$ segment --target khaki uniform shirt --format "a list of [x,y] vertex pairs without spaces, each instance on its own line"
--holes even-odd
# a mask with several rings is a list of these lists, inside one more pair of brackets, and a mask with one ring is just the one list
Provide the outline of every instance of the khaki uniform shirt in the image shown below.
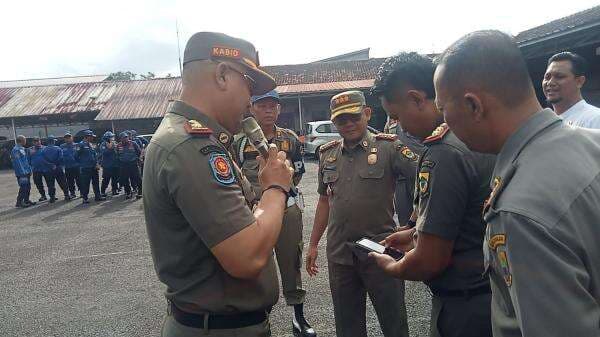
[[[259,182],[258,175],[259,165],[256,157],[260,154],[254,147],[245,135],[241,135],[234,143],[232,147],[232,151],[235,161],[241,167],[242,171],[251,183],[258,200],[262,194],[262,189]],[[294,172],[293,181],[296,186],[305,172],[305,168],[302,156],[302,145],[294,132],[288,129],[276,127],[275,128],[275,136],[267,141],[271,144],[275,144],[279,151],[284,151],[288,159],[294,168]]]
[[404,176],[413,184],[418,157],[392,135],[376,136],[368,132],[356,146],[349,148],[343,145],[343,141],[335,141],[322,146],[320,156],[318,183],[318,194],[329,196],[329,211],[327,241],[327,257],[330,262],[348,265],[353,265],[352,251],[348,245],[364,237],[381,240],[394,231],[396,226],[393,219],[394,205],[393,207],[394,192],[398,176]]
[[[167,285],[165,296],[180,308],[188,312],[221,314],[254,311],[268,308],[274,305],[278,299],[278,282],[272,258],[256,280],[243,280],[232,277],[222,267],[209,249],[257,221],[248,205],[254,198],[250,185],[230,158],[228,151],[233,137],[216,122],[192,107],[176,100],[170,107],[147,149],[143,184],[145,216],[150,245],[156,271],[160,280]],[[198,121],[204,129],[212,130],[212,134],[193,134],[189,132],[190,120]]]
[[484,248],[492,285],[492,325],[494,336],[600,336],[600,131],[569,126],[548,108],[533,116],[508,139],[498,156],[493,176],[492,193],[486,207],[485,219],[488,224]]
[[427,148],[420,158],[415,197],[415,208],[419,212],[416,227],[418,231],[438,236],[444,239],[454,241],[451,263],[442,274],[425,283],[434,291],[474,289],[489,284],[488,278],[484,276],[484,262],[482,248],[485,230],[482,212],[484,202],[490,192],[489,185],[494,164],[495,156],[476,153],[472,152],[443,124],[424,142]]

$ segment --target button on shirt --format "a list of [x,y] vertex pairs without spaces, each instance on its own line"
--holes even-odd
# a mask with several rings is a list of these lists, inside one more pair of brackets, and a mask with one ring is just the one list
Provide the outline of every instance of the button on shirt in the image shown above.
[[485,218],[488,223],[484,248],[492,285],[492,324],[494,336],[600,336],[600,196],[600,131],[575,128],[564,123],[549,108],[535,114],[508,139],[498,156],[493,175],[493,187]]
[[585,100],[581,100],[559,116],[564,120],[570,125],[586,128],[596,129],[600,129],[600,108],[594,106],[589,104]]

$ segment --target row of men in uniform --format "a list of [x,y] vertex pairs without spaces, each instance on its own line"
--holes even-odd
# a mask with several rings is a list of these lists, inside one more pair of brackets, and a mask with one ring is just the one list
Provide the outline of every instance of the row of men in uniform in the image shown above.
[[[435,64],[427,56],[404,52],[383,62],[370,94],[378,97],[385,111],[401,125],[406,141],[401,141],[394,135],[369,133],[366,128],[372,112],[361,91],[344,92],[331,98],[330,116],[343,139],[321,146],[317,188],[319,196],[305,267],[311,276],[320,272],[317,246],[327,229],[327,264],[337,336],[366,336],[365,301],[370,296],[384,336],[408,336],[403,280],[425,281],[432,293],[431,336],[597,336],[600,332],[600,228],[596,225],[600,215],[600,132],[571,125],[549,109],[543,109],[537,99],[524,58],[513,38],[499,31],[480,31],[465,35],[445,50]],[[281,270],[299,268],[298,256],[288,261],[276,250],[283,245],[291,246],[285,231],[297,231],[296,209],[298,198],[293,189],[304,169],[294,156],[296,135],[275,125],[279,108],[274,79],[258,67],[257,51],[249,42],[218,33],[201,32],[190,37],[184,53],[183,82],[181,98],[172,103],[147,150],[144,182],[144,209],[150,246],[157,275],[166,286],[167,312],[162,329],[162,336],[270,336],[269,312],[278,299],[279,289],[273,254],[274,249]],[[250,107],[271,144],[267,157],[260,156],[244,137],[234,141],[242,116]],[[386,254],[365,253],[354,243],[365,236],[404,253],[399,261]],[[566,82],[550,78],[547,93],[551,104],[568,106],[560,93]],[[295,336],[317,335],[297,309],[291,325]],[[568,81],[583,83],[580,73],[567,68]],[[285,301],[296,305],[283,276]],[[399,215],[397,227],[392,215],[403,207],[408,210]]]
[[[72,134],[66,133],[60,146],[55,145],[57,140],[54,136],[48,136],[48,144],[43,146],[39,137],[33,137],[33,146],[25,148],[26,139],[23,135],[17,137],[16,144],[11,153],[11,158],[19,187],[16,204],[17,208],[26,208],[35,204],[30,198],[30,177],[33,176],[33,180],[40,195],[39,202],[48,200],[50,204],[56,202],[56,184],[58,184],[64,195],[65,202],[77,198],[76,191],[77,187],[84,204],[90,203],[88,198],[91,183],[95,201],[102,201],[107,199],[106,191],[110,183],[112,196],[118,195],[121,185],[125,190],[125,199],[132,199],[132,192],[137,191],[137,198],[141,198],[141,182],[140,171],[142,151],[147,142],[133,131],[125,131],[120,134],[118,144],[114,138],[114,134],[108,130],[103,136],[99,145],[93,144],[96,136],[91,130],[83,130],[83,138],[82,142],[74,143]],[[43,181],[45,180],[48,193],[47,199]],[[100,168],[102,168],[102,184],[100,184]]]

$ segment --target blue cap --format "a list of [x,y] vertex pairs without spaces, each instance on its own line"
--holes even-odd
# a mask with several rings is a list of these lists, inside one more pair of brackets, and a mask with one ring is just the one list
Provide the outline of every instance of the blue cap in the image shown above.
[[72,134],[70,132],[66,132],[63,137],[67,137],[68,136],[72,137]]
[[94,131],[87,129],[89,130],[85,130],[82,132],[83,136],[91,136],[96,137],[96,135],[92,132]]
[[111,131],[107,131],[103,134],[103,138],[106,139],[111,138],[115,136],[114,133],[111,132]]
[[129,137],[129,133],[126,131],[124,131],[119,134],[119,138]]
[[279,103],[280,99],[278,92],[276,90],[272,90],[262,95],[254,96],[251,97],[251,103],[253,104],[258,101],[267,98],[272,98],[278,101]]

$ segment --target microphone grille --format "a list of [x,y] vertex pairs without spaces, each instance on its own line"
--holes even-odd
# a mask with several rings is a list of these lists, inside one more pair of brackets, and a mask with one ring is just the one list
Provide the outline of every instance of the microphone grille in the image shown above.
[[260,129],[260,128],[256,120],[252,117],[248,117],[242,120],[242,125],[243,131],[246,135],[250,135],[256,131],[256,129]]

